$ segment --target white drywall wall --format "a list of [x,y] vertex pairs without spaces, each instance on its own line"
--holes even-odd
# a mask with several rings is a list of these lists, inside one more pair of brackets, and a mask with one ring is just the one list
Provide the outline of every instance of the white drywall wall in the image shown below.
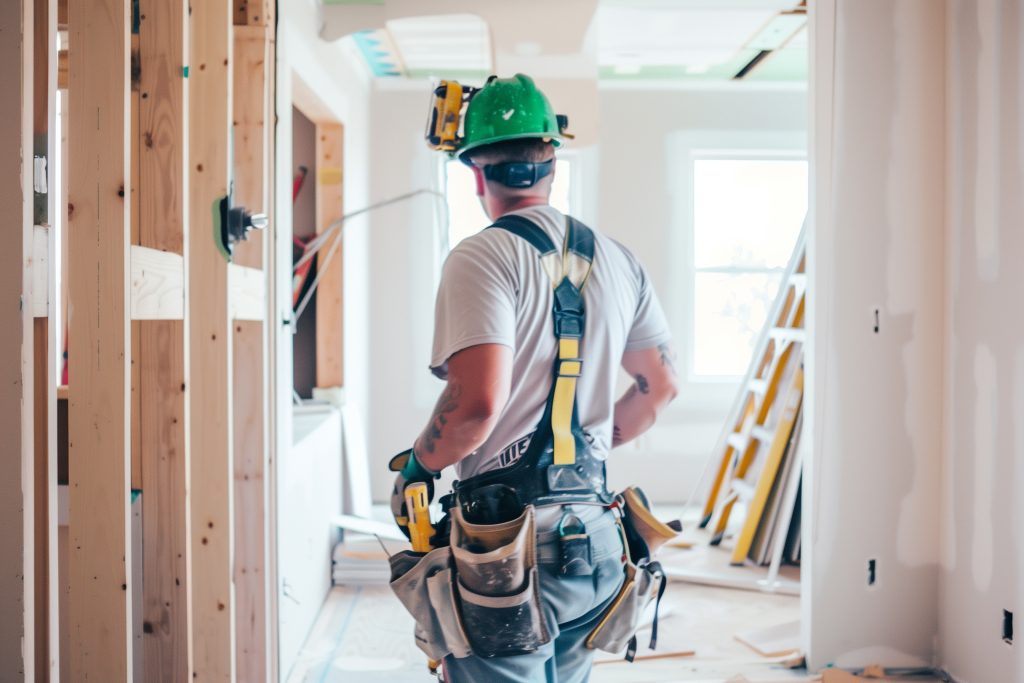
[[[618,88],[599,91],[599,144],[584,149],[569,143],[566,154],[578,154],[574,173],[580,184],[580,217],[630,247],[647,266],[678,336],[687,300],[672,280],[679,267],[670,245],[679,243],[674,234],[687,229],[688,209],[679,205],[686,188],[684,144],[723,147],[802,149],[805,145],[807,99],[802,90],[772,91],[741,86],[728,90],[699,90]],[[368,420],[374,499],[387,500],[392,478],[385,468],[388,457],[410,445],[426,422],[442,384],[427,372],[433,327],[433,300],[440,263],[434,199],[421,195],[410,201],[374,212],[370,217],[370,365],[373,369]],[[719,433],[736,388],[735,384],[716,387],[691,386],[654,430],[640,442],[617,451],[608,468],[613,486],[639,482],[658,501],[680,501],[689,493]],[[442,161],[422,140],[427,94],[424,89],[377,89],[372,96],[371,136],[375,145],[370,164],[371,201],[379,201],[414,189],[437,185]],[[557,93],[551,95],[558,110]]]
[[[314,2],[294,1],[280,11],[277,38],[277,108],[275,202],[274,284],[278,314],[269,322],[276,331],[274,343],[275,364],[273,409],[275,413],[274,462],[280,469],[283,460],[292,455],[292,338],[288,323],[291,319],[292,199],[292,179],[295,170],[292,155],[292,96],[295,79],[299,79],[315,93],[328,112],[345,126],[343,173],[344,206],[346,211],[365,206],[368,200],[369,130],[369,80],[361,62],[352,58],[346,41],[329,43],[318,38],[320,26],[317,6]],[[367,359],[369,342],[368,259],[367,223],[357,217],[344,228],[343,272],[345,292],[344,327],[345,399],[363,406],[367,405],[370,376]],[[282,625],[278,646],[283,647],[306,635],[285,632],[287,625]],[[275,503],[277,510],[288,507],[287,491],[281,491]],[[312,466],[305,475],[313,480],[324,474]],[[286,666],[279,666],[279,679],[284,680],[288,673]],[[325,551],[320,559],[329,567],[329,553]],[[337,463],[341,457],[341,443],[337,440]]]
[[[812,670],[830,663],[850,667],[880,662],[890,666],[932,664],[938,619],[939,482],[942,440],[943,268],[945,100],[945,31],[943,5],[927,0],[823,0],[813,5],[812,94],[816,106],[812,144],[812,189],[817,212],[810,242],[812,355],[809,360],[808,467],[812,495],[804,497],[804,544],[811,548],[804,570],[804,630]],[[868,587],[868,559],[877,561],[877,583]],[[874,332],[874,310],[879,310],[879,332]]]
[[940,663],[961,683],[1024,680],[1024,650],[1018,641],[1012,647],[1002,641],[1003,609],[1014,612],[1017,631],[1024,620],[1024,507],[1020,495],[1024,487],[1024,319],[1021,315],[1021,295],[1024,291],[1024,135],[1024,48],[1024,8],[1019,0],[955,0],[949,3],[947,201],[948,219],[946,313],[950,343],[946,353],[945,460],[941,513],[943,540],[940,586]]

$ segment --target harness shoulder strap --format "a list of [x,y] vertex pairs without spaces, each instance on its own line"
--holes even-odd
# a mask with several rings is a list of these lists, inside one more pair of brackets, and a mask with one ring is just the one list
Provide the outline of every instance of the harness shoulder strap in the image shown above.
[[558,252],[555,244],[541,228],[527,218],[512,214],[503,216],[496,220],[489,228],[500,228],[512,233],[527,241],[540,252],[541,257]]
[[582,290],[591,271],[594,258],[595,241],[593,232],[584,224],[571,217],[566,217],[567,226],[560,258],[554,243],[540,227],[522,216],[508,215],[498,219],[491,227],[504,229],[524,239],[536,248],[552,282],[554,298],[553,311],[554,332],[558,342],[558,357],[555,367],[553,387],[549,401],[550,425],[553,447],[553,466],[572,466],[576,463],[577,439],[582,439],[582,430],[579,425],[575,399],[577,383],[582,371],[581,342],[585,328],[585,311]]

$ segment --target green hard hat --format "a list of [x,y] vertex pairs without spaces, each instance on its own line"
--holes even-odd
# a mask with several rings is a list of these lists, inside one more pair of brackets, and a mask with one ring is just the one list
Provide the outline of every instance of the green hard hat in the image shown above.
[[550,138],[553,145],[559,147],[562,136],[557,117],[548,99],[536,86],[531,77],[517,73],[513,78],[499,79],[492,76],[485,84],[469,101],[464,118],[463,144],[456,153],[460,157],[473,148],[503,141],[522,138]]

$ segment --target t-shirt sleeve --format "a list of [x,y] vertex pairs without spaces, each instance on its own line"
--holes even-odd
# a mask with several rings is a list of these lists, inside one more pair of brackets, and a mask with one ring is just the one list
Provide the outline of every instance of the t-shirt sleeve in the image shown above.
[[468,240],[451,252],[444,265],[436,301],[434,334],[431,367],[432,373],[443,379],[447,377],[447,362],[456,352],[472,346],[488,343],[501,344],[514,349],[516,326],[516,286],[513,271],[506,259],[502,258],[490,239]]
[[634,266],[638,279],[638,303],[633,323],[626,341],[626,350],[631,351],[654,347],[669,342],[671,338],[671,333],[665,315],[646,271],[640,263],[634,259]]

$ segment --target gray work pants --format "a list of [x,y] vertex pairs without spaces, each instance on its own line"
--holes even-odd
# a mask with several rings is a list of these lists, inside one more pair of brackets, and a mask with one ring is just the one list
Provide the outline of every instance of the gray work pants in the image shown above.
[[587,683],[595,652],[584,647],[584,642],[618,592],[624,580],[623,543],[612,512],[606,510],[596,520],[588,521],[587,526],[591,541],[591,558],[594,572],[591,576],[565,577],[560,575],[560,552],[556,531],[549,526],[545,528],[538,525],[538,560],[541,591],[548,624],[553,639],[535,652],[525,655],[487,659],[473,656],[460,659],[449,656],[443,661],[446,683]]

